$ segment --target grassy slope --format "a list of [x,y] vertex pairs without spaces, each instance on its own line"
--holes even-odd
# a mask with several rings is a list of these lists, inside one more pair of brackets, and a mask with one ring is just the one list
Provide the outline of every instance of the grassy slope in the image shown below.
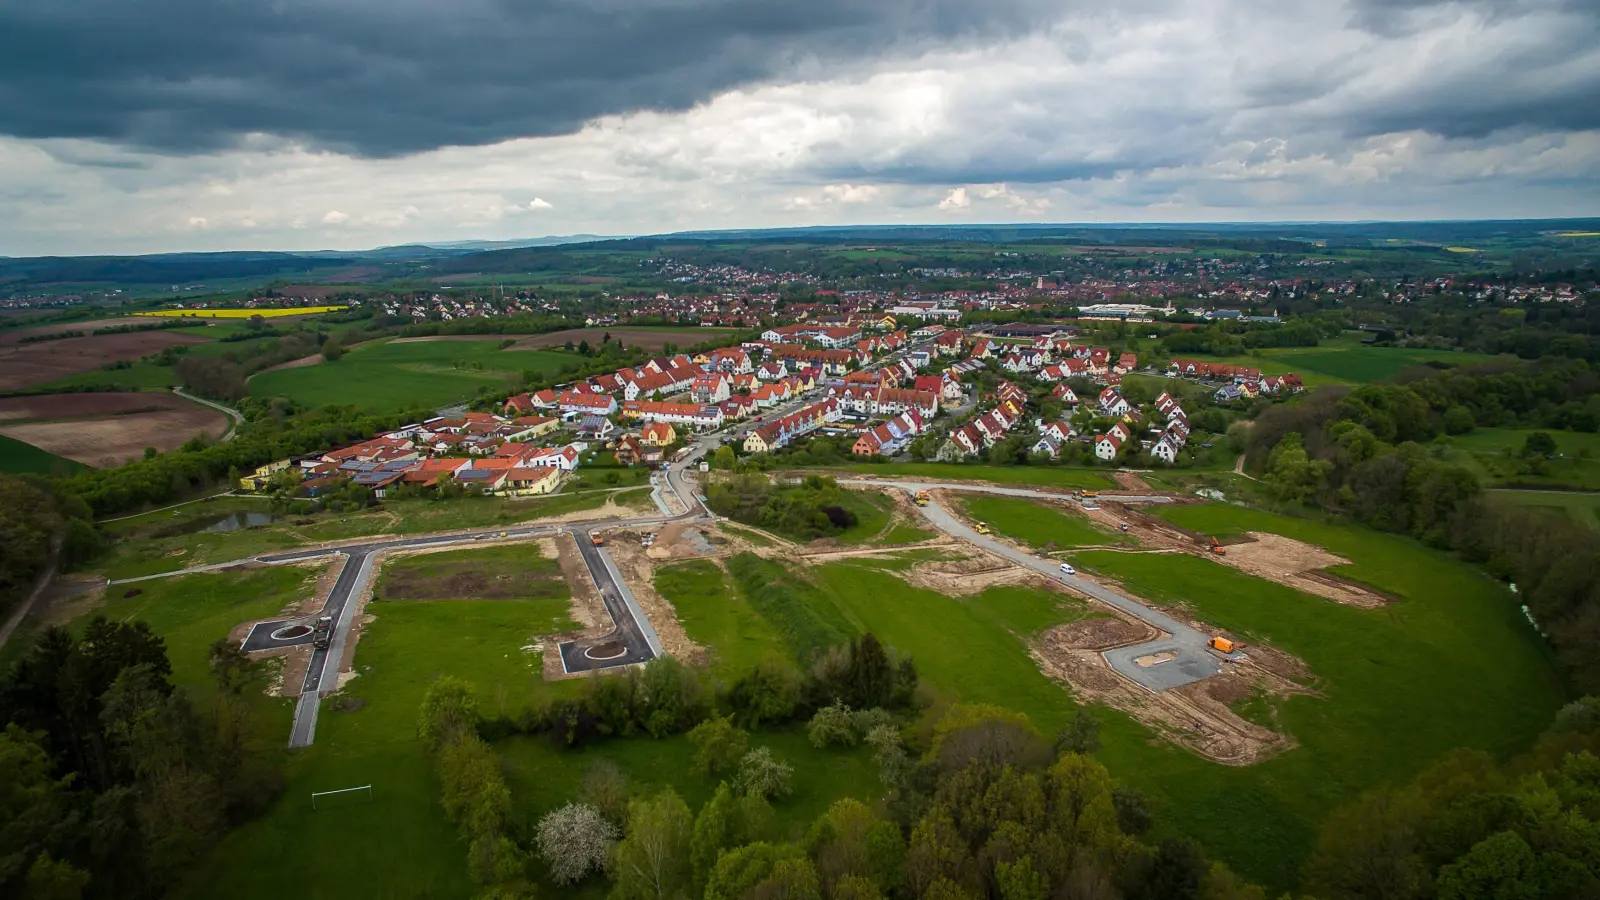
[[657,591],[672,604],[688,638],[712,650],[714,666],[727,677],[734,677],[767,657],[785,657],[786,650],[781,637],[768,621],[755,611],[741,594],[734,591],[725,573],[714,562],[694,560],[658,569],[655,582]]
[[[1408,598],[1392,611],[1360,611],[1302,595],[1200,559],[1087,552],[1079,560],[1119,575],[1135,590],[1158,599],[1189,601],[1201,617],[1242,633],[1263,635],[1306,659],[1322,682],[1326,698],[1298,698],[1287,704],[1286,722],[1303,746],[1272,761],[1242,770],[1220,767],[1150,737],[1148,731],[1123,715],[1100,709],[1106,746],[1102,756],[1118,777],[1156,797],[1164,824],[1202,840],[1212,852],[1277,890],[1293,885],[1322,818],[1337,804],[1376,784],[1401,781],[1451,746],[1476,746],[1503,753],[1524,745],[1541,729],[1562,697],[1558,681],[1499,589],[1467,567],[1414,545],[1370,532],[1308,523],[1227,507],[1182,508],[1183,524],[1220,534],[1251,529],[1277,531],[1323,544],[1355,561],[1346,574]],[[1064,723],[1075,707],[1068,693],[1041,675],[1015,637],[1051,620],[1053,599],[995,601],[996,590],[966,601],[915,588],[861,565],[836,564],[817,570],[821,592],[859,628],[871,628],[893,646],[913,654],[926,680],[950,698],[995,703],[1024,711],[1047,733]]]
[[1600,490],[1600,434],[1544,429],[1556,442],[1556,459],[1544,460],[1540,474],[1526,473],[1526,464],[1519,456],[1526,437],[1541,429],[1483,428],[1447,439],[1458,452],[1453,454],[1454,459],[1477,472],[1483,482],[1570,489]]
[[1495,490],[1489,494],[1496,498],[1566,516],[1576,522],[1592,529],[1600,530],[1600,493],[1581,493],[1541,491]]
[[908,477],[934,479],[974,480],[1010,484],[1028,484],[1068,488],[1102,489],[1111,487],[1112,483],[1108,476],[1096,470],[1059,467],[965,465],[934,463],[890,463],[886,464],[861,464],[848,467],[851,472],[890,478]]
[[998,533],[1022,541],[1035,548],[1047,551],[1084,546],[1135,543],[1132,539],[1100,527],[1083,515],[1062,512],[1044,502],[1019,498],[984,495],[965,495],[960,502],[969,518],[984,522]]
[[[539,656],[521,651],[532,635],[568,628],[566,599],[530,601],[373,601],[366,611],[374,617],[357,648],[356,667],[359,675],[342,693],[366,702],[357,712],[338,712],[331,701],[323,703],[314,746],[295,755],[285,795],[261,818],[234,832],[197,872],[187,895],[277,898],[290,894],[308,897],[470,897],[476,892],[466,873],[466,849],[439,810],[437,784],[425,752],[414,736],[417,711],[427,687],[441,673],[468,679],[486,713],[516,708],[553,690],[541,680]],[[372,783],[372,799],[350,799],[313,812],[309,792]]]
[[0,434],[0,473],[20,474],[69,475],[87,468],[83,464],[52,454],[28,443]]
[[527,369],[547,374],[580,357],[556,351],[501,351],[494,341],[432,341],[399,343],[387,342],[364,345],[350,350],[338,362],[257,374],[250,382],[251,394],[260,397],[285,396],[312,407],[333,404],[352,404],[367,410],[391,411],[419,403],[429,406],[442,406],[474,397],[481,387],[498,388],[509,377]]

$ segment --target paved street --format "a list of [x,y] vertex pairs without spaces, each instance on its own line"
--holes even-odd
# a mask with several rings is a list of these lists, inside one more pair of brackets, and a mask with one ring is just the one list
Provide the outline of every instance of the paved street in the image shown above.
[[[1207,678],[1220,672],[1220,660],[1206,645],[1207,635],[1160,611],[1087,579],[1062,573],[1058,561],[1031,556],[991,537],[978,534],[934,501],[918,508],[935,527],[1066,585],[1077,592],[1114,607],[1167,633],[1166,637],[1105,652],[1103,656],[1112,668],[1152,691],[1158,692]],[[953,483],[878,481],[858,482],[898,488],[911,492],[936,488],[1060,500],[1062,495],[1027,489],[980,486]],[[1142,666],[1135,661],[1149,657],[1165,660]]]

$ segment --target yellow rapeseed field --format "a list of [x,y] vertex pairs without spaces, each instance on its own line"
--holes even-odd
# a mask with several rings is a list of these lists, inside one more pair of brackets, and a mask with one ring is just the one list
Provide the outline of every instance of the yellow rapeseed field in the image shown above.
[[164,311],[144,311],[132,313],[136,316],[159,317],[236,318],[247,318],[258,315],[269,318],[316,314],[344,310],[345,305],[287,308],[236,309],[184,309]]

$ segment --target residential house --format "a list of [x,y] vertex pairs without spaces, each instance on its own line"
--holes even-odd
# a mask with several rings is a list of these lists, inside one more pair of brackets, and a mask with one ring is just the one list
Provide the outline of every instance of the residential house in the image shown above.
[[1069,406],[1076,406],[1080,402],[1078,397],[1068,384],[1062,383],[1057,385],[1051,392],[1051,396],[1062,403]]
[[1102,460],[1109,461],[1115,460],[1123,445],[1125,440],[1119,432],[1112,430],[1096,438],[1094,445],[1095,455]]
[[716,428],[723,424],[723,415],[720,407],[678,403],[647,401],[629,401],[622,406],[625,418],[690,425],[701,428]]
[[594,414],[609,417],[617,411],[616,399],[609,395],[580,392],[568,392],[561,395],[557,405],[562,412],[577,414]]
[[529,416],[520,416],[512,420],[510,430],[505,436],[508,441],[518,441],[533,438],[541,437],[555,430],[560,424],[559,419],[552,417],[531,415]]
[[731,385],[729,381],[721,372],[699,376],[691,383],[690,394],[692,402],[703,405],[715,404],[727,399],[731,396]]
[[671,445],[677,441],[678,435],[671,422],[661,422],[648,422],[643,428],[640,435],[640,440],[643,445],[649,447],[659,447]]
[[1099,396],[1099,406],[1103,415],[1120,417],[1128,413],[1132,406],[1127,401],[1114,387],[1106,387]]

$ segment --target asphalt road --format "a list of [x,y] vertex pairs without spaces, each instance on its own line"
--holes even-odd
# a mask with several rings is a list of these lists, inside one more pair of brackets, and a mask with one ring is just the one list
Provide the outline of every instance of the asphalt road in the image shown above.
[[[1066,585],[1074,591],[1114,607],[1165,632],[1166,636],[1147,642],[1115,649],[1101,654],[1112,668],[1153,692],[1158,692],[1207,678],[1220,672],[1220,657],[1207,647],[1208,636],[1162,612],[1090,580],[1062,572],[1058,561],[1033,557],[991,537],[978,534],[934,501],[919,509],[935,527]],[[1060,499],[1061,495],[1023,489],[981,487],[956,483],[936,483],[875,481],[862,483],[896,487],[912,492],[936,487],[958,490]],[[1165,660],[1141,667],[1135,660],[1153,657]]]

